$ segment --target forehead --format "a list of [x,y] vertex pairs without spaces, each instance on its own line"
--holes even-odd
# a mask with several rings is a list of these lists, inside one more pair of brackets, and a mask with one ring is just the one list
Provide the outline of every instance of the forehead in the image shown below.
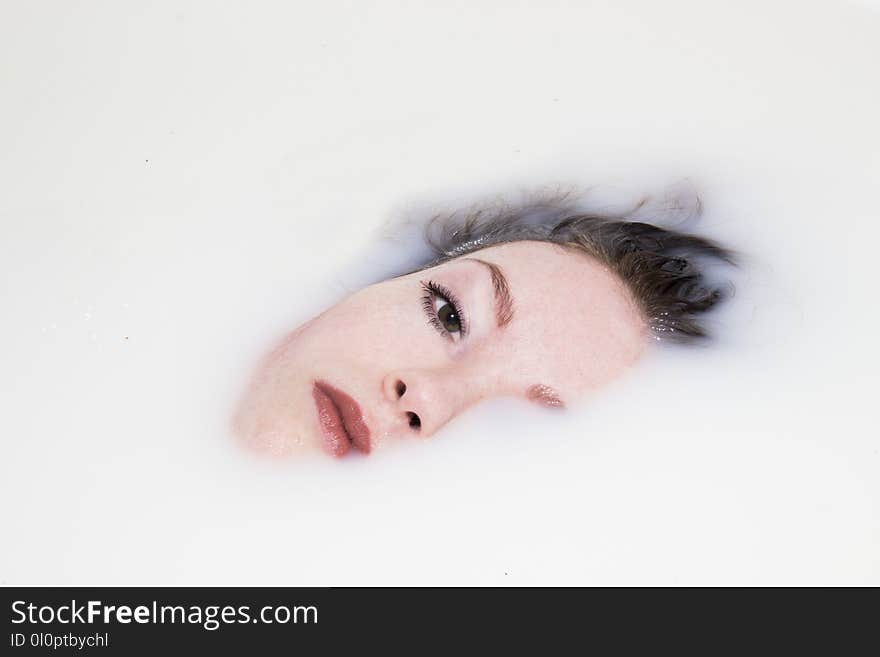
[[558,389],[563,393],[575,393],[596,387],[613,378],[639,357],[646,344],[646,326],[639,309],[625,285],[607,266],[582,251],[542,242],[514,242],[484,249],[459,259],[477,258],[497,266],[504,274],[514,301],[513,320],[497,332],[499,350],[527,376]]

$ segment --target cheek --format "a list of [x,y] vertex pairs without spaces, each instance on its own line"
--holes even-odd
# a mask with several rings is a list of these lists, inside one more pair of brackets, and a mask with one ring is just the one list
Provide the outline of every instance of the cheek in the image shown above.
[[570,312],[556,314],[554,321],[522,322],[511,335],[506,350],[492,354],[498,366],[508,368],[510,375],[523,390],[534,383],[539,382],[566,390],[576,390],[593,387],[601,376],[601,371],[606,369],[604,362],[608,355],[590,326],[588,318],[574,318]]
[[338,304],[316,319],[309,328],[309,334],[303,344],[311,359],[318,360],[348,361],[358,365],[379,365],[383,367],[411,367],[420,360],[435,358],[442,353],[443,341],[428,325],[418,295],[409,294],[404,290],[382,290],[368,288]]

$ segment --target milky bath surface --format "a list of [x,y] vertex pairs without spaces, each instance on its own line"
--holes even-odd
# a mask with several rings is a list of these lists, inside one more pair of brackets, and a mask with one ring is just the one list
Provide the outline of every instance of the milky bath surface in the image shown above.
[[[0,11],[0,274],[1,521],[0,582],[7,584],[517,585],[692,584],[880,584],[880,441],[876,427],[878,184],[880,180],[880,10],[871,2],[748,2],[729,5],[674,1],[601,3],[263,3],[5,3]],[[295,326],[364,285],[405,270],[425,252],[416,237],[420,219],[491,198],[514,200],[529,189],[579,189],[596,209],[622,210],[649,193],[657,217],[675,221],[680,189],[700,194],[704,216],[693,228],[743,254],[734,299],[708,319],[716,338],[706,346],[656,348],[621,380],[563,414],[500,398],[472,409],[436,435],[362,458],[273,461],[243,451],[230,435],[228,419],[259,358]]]

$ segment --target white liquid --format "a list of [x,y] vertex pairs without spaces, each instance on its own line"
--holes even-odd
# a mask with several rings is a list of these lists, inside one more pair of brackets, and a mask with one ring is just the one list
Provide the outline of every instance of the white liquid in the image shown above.
[[[0,582],[10,584],[880,584],[880,444],[877,429],[877,192],[880,179],[880,14],[875,3],[769,3],[747,3],[506,3],[280,3],[260,10],[250,3],[4,3],[0,13],[0,220],[2,423]],[[399,267],[411,254],[406,245],[357,260],[394,221],[437,207],[454,208],[489,195],[561,183],[592,187],[598,203],[623,204],[687,177],[706,206],[700,230],[747,254],[735,301],[713,318],[721,339],[708,349],[662,349],[580,411],[559,417],[512,401],[491,402],[461,417],[436,438],[363,459],[268,462],[240,451],[227,435],[227,417],[254,362],[285,331],[362,284]]]

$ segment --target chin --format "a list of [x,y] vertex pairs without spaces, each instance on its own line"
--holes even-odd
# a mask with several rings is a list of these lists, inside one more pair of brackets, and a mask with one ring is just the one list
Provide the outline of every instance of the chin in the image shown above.
[[285,458],[320,452],[317,437],[295,417],[284,414],[272,404],[268,404],[256,390],[251,390],[241,401],[231,421],[232,433],[239,444],[249,451],[276,458]]

